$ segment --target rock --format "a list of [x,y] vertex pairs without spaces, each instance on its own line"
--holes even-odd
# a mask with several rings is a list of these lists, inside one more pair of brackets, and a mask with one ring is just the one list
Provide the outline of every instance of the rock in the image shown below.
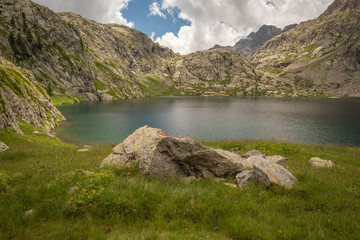
[[314,157],[310,159],[309,162],[311,165],[312,166],[316,168],[331,168],[335,167],[335,164],[330,160],[324,160],[318,157]]
[[68,192],[70,193],[74,193],[75,191],[79,190],[79,187],[78,186],[74,186],[70,188]]
[[265,154],[263,154],[257,150],[252,150],[242,155],[241,156],[241,157],[248,158],[254,156],[260,156],[258,155],[265,157]]
[[34,212],[34,210],[32,209],[28,210],[24,213],[25,218],[26,217],[27,217],[33,214]]
[[241,172],[236,175],[236,182],[238,187],[242,188],[251,181],[254,180],[254,173],[252,169],[248,170],[246,170]]
[[226,183],[225,181],[224,185],[234,188],[238,188],[238,186],[234,184],[230,183]]
[[87,175],[96,174],[94,172],[83,170],[77,170],[74,172]]
[[38,131],[33,131],[32,134],[39,135],[40,135],[42,134]]
[[77,152],[88,152],[90,150],[88,149],[81,149],[77,150]]
[[[241,172],[236,175],[236,182],[239,187],[242,188],[251,181],[259,182],[268,186],[272,183],[277,184],[283,186],[287,188],[291,188],[297,181],[296,177],[292,175],[289,171],[275,161],[268,161],[270,160],[259,155],[257,156],[253,156],[247,159],[246,165],[252,168]],[[280,159],[278,156],[273,156],[274,160]]]
[[190,184],[198,180],[195,176],[188,176],[190,177],[185,177],[181,179],[182,182],[186,184]]
[[169,136],[161,130],[144,126],[136,131],[113,149],[112,153],[102,161],[101,167],[119,167],[125,165],[131,165],[133,164],[138,165],[140,173],[147,175],[162,176],[178,176],[182,177],[193,176],[197,178],[210,177],[225,177],[231,175],[235,176],[239,172],[241,172],[244,168],[241,161],[236,161],[236,157],[241,158],[239,155],[221,150],[215,150],[207,147],[195,141],[191,138],[183,137],[178,138]]
[[273,155],[275,156],[270,156],[266,157],[266,160],[270,161],[270,162],[278,164],[282,166],[285,166],[287,164],[288,160],[287,158],[277,155]]
[[57,138],[53,135],[49,133],[46,135],[51,139],[55,139]]
[[254,162],[253,167],[253,176],[255,180],[256,181],[264,184],[268,186],[272,183],[274,183],[283,186],[287,188],[291,188],[292,186],[298,182],[295,176],[294,176],[286,169],[280,165],[273,162],[270,162],[265,159],[258,159]]
[[92,148],[92,146],[86,145],[84,145],[83,148],[88,149]]
[[0,153],[2,153],[8,150],[9,148],[7,145],[1,142],[0,143]]

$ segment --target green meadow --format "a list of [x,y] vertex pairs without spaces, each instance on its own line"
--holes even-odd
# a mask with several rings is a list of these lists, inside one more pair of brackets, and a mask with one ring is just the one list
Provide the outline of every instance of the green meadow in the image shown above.
[[[116,169],[99,169],[100,162],[112,151],[113,145],[95,145],[87,152],[76,152],[82,147],[48,138],[46,134],[38,135],[31,134],[35,130],[42,131],[25,124],[21,124],[24,135],[17,134],[11,129],[0,131],[0,140],[11,148],[0,156],[0,239],[360,239],[360,148],[300,144],[274,141],[257,140],[202,142],[208,146],[243,153],[254,148],[268,155],[281,155],[289,158],[287,169],[295,175],[300,182],[293,188],[288,190],[275,185],[268,187],[253,183],[248,185],[242,190],[230,187],[213,179],[203,179],[187,184],[180,180],[172,177],[147,177],[140,174],[135,167]],[[337,166],[333,169],[315,169],[309,166],[308,159],[316,156],[333,161]],[[228,177],[227,182],[235,180]],[[89,175],[85,171],[95,172]]]

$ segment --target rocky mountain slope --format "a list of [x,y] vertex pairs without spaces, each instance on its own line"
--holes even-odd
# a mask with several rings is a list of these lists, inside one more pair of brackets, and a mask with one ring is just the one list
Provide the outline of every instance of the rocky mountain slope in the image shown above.
[[255,32],[250,33],[246,38],[242,39],[239,40],[235,45],[231,47],[229,46],[225,47],[217,45],[210,49],[231,49],[239,53],[243,56],[247,58],[251,58],[256,52],[258,50],[263,46],[265,42],[276,36],[293,28],[298,24],[291,24],[293,25],[286,26],[283,30],[274,26],[264,25],[255,33]]
[[304,22],[292,29],[268,41],[255,55],[252,61],[262,71],[267,72],[271,75],[286,79],[291,79],[296,86],[306,87],[310,88],[319,93],[328,92],[334,94],[354,96],[360,96],[360,2],[357,0],[335,0],[321,16],[315,19]]
[[[52,103],[57,104],[87,101],[109,100],[158,95],[266,95],[287,94],[289,86],[284,84],[272,85],[267,78],[262,78],[261,74],[246,60],[238,54],[227,50],[203,51],[183,56],[175,54],[169,49],[152,42],[145,34],[125,26],[113,24],[101,24],[71,13],[55,13],[47,8],[34,3],[29,0],[1,0],[0,11],[0,56],[23,70],[27,70],[30,76],[29,80],[40,90],[44,92],[43,96],[49,103],[53,109]],[[54,125],[61,117],[54,118],[49,121]],[[1,129],[8,125],[15,125],[5,121],[0,128]],[[44,123],[43,128],[48,129],[51,124]],[[13,91],[19,98],[23,96]],[[37,122],[42,122],[39,116]],[[43,106],[41,110],[47,112]],[[4,112],[1,117],[5,118]]]
[[60,112],[54,107],[48,99],[49,97],[42,87],[36,83],[33,74],[22,68],[16,67],[8,61],[0,57],[0,79],[1,77],[0,86],[0,129],[3,129],[9,126],[13,128],[16,132],[21,133],[22,132],[18,125],[19,120],[44,129],[45,130],[49,131],[55,127],[55,125],[64,119]]

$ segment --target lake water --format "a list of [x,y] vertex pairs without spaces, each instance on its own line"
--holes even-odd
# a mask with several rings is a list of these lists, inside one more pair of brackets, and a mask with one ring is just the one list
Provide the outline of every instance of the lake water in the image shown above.
[[68,120],[57,129],[57,136],[66,141],[82,144],[111,143],[118,144],[139,127],[146,125],[162,129],[172,136],[190,136],[198,140],[245,139],[274,139],[295,142],[329,144],[353,146],[360,146],[360,98],[329,99],[325,98],[286,98],[264,97],[157,97],[113,102],[102,102],[88,103],[60,106],[59,109]]

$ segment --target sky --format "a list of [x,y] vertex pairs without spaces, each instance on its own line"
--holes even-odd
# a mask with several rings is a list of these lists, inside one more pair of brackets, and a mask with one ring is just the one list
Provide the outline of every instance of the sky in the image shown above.
[[126,25],[146,33],[152,40],[172,49],[173,51],[185,54],[196,51],[208,49],[217,44],[225,46],[232,46],[240,39],[257,30],[263,25],[273,25],[282,28],[290,24],[296,23],[318,17],[334,0],[33,0],[59,13],[64,11],[77,13],[84,17],[103,23],[116,23]]

